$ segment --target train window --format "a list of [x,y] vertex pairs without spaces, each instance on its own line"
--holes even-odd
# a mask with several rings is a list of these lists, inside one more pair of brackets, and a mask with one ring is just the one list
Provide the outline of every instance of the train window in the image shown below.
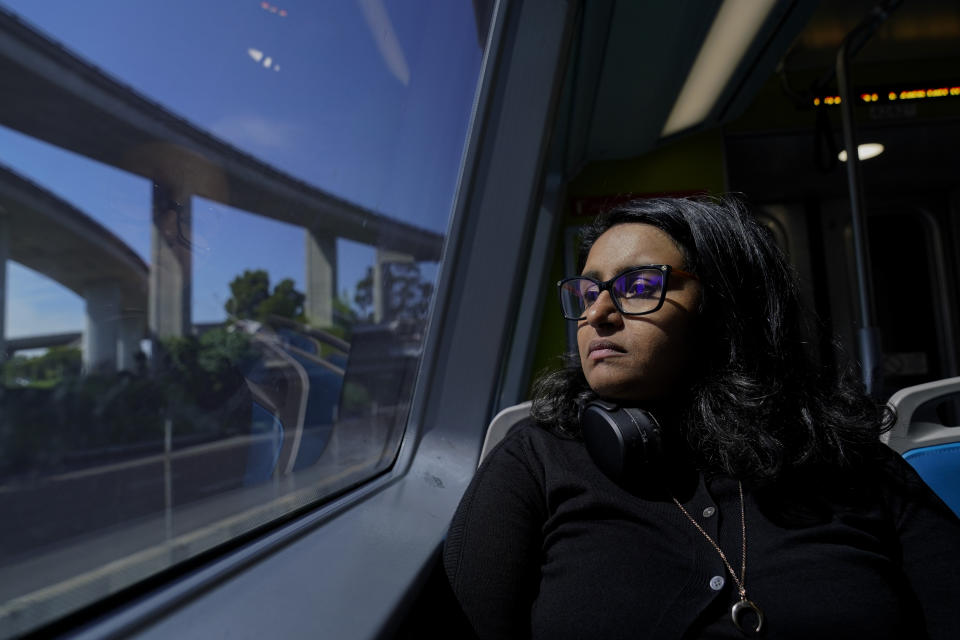
[[140,3],[1,0],[0,13],[0,269],[0,413],[0,636],[21,634],[308,505],[340,493],[391,467],[408,417],[488,29],[482,3],[433,1],[313,3],[298,0]]

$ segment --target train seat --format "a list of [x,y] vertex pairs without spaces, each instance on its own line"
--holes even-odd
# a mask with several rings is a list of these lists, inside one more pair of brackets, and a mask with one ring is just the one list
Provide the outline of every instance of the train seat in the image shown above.
[[511,429],[524,419],[528,417],[530,413],[532,402],[528,401],[508,407],[499,412],[492,420],[487,430],[478,465],[482,463],[491,450],[502,440]]
[[904,457],[917,471],[924,480],[954,512],[960,515],[960,377],[954,377],[902,389],[891,396],[888,404],[897,412],[897,421],[893,428],[883,436],[884,442]]

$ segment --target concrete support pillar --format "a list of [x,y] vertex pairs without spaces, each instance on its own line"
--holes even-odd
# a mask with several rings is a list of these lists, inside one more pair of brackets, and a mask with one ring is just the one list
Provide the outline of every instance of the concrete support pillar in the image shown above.
[[305,312],[311,324],[322,327],[333,326],[333,302],[337,294],[337,260],[336,237],[329,234],[321,235],[307,228],[306,233],[306,283]]
[[191,257],[192,219],[190,194],[185,188],[153,183],[152,225],[149,303],[149,327],[153,337],[183,336],[189,334],[191,326],[192,261]]
[[118,338],[120,333],[121,317],[121,294],[118,284],[111,282],[102,282],[87,287],[83,293],[86,304],[86,325],[82,339],[83,368],[86,373],[107,373],[116,371]]
[[6,218],[1,210],[0,212],[0,364],[6,361],[7,357],[6,344],[6,328],[5,324],[6,314],[6,304],[8,291],[7,286],[7,262],[9,255],[9,232]]
[[388,316],[388,292],[385,288],[388,284],[385,277],[385,270],[389,264],[398,263],[412,263],[416,260],[410,255],[378,248],[376,254],[376,262],[373,272],[373,302],[374,322],[378,323],[391,320]]

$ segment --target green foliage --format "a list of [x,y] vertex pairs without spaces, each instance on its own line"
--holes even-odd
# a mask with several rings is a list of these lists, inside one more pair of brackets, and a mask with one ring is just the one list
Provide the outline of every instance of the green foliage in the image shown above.
[[[161,446],[166,422],[171,421],[175,443],[226,437],[250,428],[251,398],[243,375],[255,362],[257,357],[248,334],[219,327],[197,337],[164,338],[157,343],[158,369],[149,377],[128,373],[80,376],[78,366],[49,389],[37,385],[0,387],[0,476],[28,471],[49,472],[64,468],[85,451],[108,456],[110,451],[155,450]],[[59,354],[46,362],[58,362]]]
[[294,319],[302,318],[305,295],[294,288],[295,284],[292,279],[284,279],[275,286],[272,294],[258,305],[255,311],[257,319],[264,320],[272,315]]
[[235,331],[228,328],[214,328],[199,336],[171,337],[158,340],[160,349],[164,356],[164,367],[180,376],[187,377],[193,372],[216,376],[227,370],[234,368],[247,368],[258,356],[253,349],[248,335],[240,331]]
[[84,452],[102,451],[161,441],[164,397],[162,387],[147,379],[115,374],[68,377],[54,388],[0,388],[0,476],[26,471],[39,472],[57,470]]
[[82,355],[80,349],[73,347],[52,347],[43,355],[36,357],[15,356],[4,363],[2,370],[2,377],[4,384],[12,386],[32,386],[42,388],[47,388],[53,386],[66,377],[79,375],[82,365]]
[[177,397],[182,405],[174,410],[189,413],[184,407],[196,407],[207,410],[219,406],[228,400],[244,383],[244,372],[258,359],[247,334],[225,328],[218,328],[206,332],[198,338],[194,336],[165,338],[159,342],[163,362],[159,377],[171,397]]
[[384,314],[386,320],[423,320],[428,310],[434,284],[422,278],[419,266],[413,262],[397,262],[382,264],[383,272],[385,307]]
[[[433,290],[433,283],[423,278],[418,264],[414,262],[386,262],[380,265],[382,276],[383,298],[382,321],[407,320],[422,320],[426,315]],[[354,298],[357,309],[356,316],[358,320],[369,322],[374,320],[374,267],[368,267],[365,277],[357,283]]]
[[229,284],[232,296],[225,304],[225,309],[230,316],[239,319],[251,319],[263,321],[272,315],[294,319],[302,318],[305,295],[295,289],[294,281],[288,278],[281,281],[276,285],[271,293],[269,289],[269,276],[265,270],[259,269],[254,271],[246,270]]
[[266,271],[258,269],[253,271],[246,270],[229,284],[232,296],[225,304],[225,309],[230,316],[245,319],[255,319],[258,306],[269,297],[269,277]]
[[373,306],[374,298],[373,294],[374,278],[373,267],[368,267],[365,277],[356,283],[354,299],[358,311],[357,315],[360,320],[367,321],[371,321],[373,314]]
[[250,337],[245,333],[224,328],[218,328],[206,332],[199,337],[197,362],[203,370],[213,375],[217,375],[227,368],[238,368],[245,371],[258,357],[251,344]]

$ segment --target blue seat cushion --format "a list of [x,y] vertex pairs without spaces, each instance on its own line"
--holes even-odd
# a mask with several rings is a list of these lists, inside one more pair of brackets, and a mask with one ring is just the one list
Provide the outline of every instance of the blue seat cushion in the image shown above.
[[919,448],[908,451],[903,456],[917,471],[923,479],[958,516],[960,516],[960,443],[950,443]]

